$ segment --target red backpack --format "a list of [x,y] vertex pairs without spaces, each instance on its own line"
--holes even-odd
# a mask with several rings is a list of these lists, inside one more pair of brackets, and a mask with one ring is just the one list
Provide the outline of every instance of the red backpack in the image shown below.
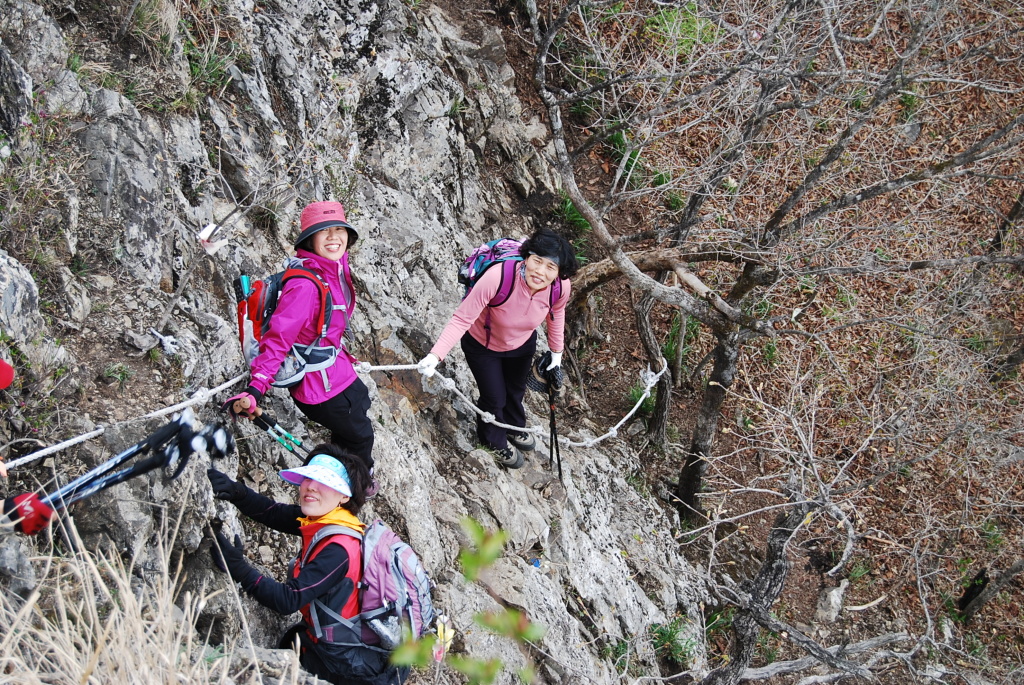
[[337,347],[330,345],[317,345],[326,337],[333,310],[333,303],[329,287],[317,273],[289,261],[286,269],[254,282],[246,275],[240,276],[234,283],[237,301],[238,334],[246,363],[251,365],[252,361],[260,352],[260,342],[269,328],[271,318],[278,304],[278,300],[285,283],[292,278],[304,278],[317,285],[320,295],[320,307],[315,324],[320,335],[309,344],[295,344],[284,360],[271,385],[275,387],[289,388],[298,384],[306,373],[328,368],[334,364],[339,352]]

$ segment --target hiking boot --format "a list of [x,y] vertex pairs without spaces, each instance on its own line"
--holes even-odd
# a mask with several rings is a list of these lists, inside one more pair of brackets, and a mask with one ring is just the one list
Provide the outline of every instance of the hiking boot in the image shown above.
[[534,436],[531,434],[508,433],[507,438],[510,443],[521,451],[527,452],[535,450],[536,444]]
[[495,458],[499,463],[507,468],[514,469],[520,468],[524,465],[525,459],[522,453],[514,446],[509,446],[505,448],[494,450]]

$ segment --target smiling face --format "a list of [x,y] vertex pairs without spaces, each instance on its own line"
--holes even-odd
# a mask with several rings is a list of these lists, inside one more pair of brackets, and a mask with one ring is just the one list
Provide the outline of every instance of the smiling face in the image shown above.
[[312,518],[317,518],[329,512],[342,504],[348,502],[349,497],[317,481],[307,478],[299,485],[299,502],[302,513],[306,516]]
[[322,257],[333,261],[337,261],[341,259],[345,253],[348,244],[349,236],[348,230],[344,227],[338,226],[334,226],[319,231],[312,236],[312,242],[313,252]]
[[525,260],[525,279],[528,286],[532,291],[537,292],[546,288],[558,277],[559,271],[559,265],[550,259],[531,254]]

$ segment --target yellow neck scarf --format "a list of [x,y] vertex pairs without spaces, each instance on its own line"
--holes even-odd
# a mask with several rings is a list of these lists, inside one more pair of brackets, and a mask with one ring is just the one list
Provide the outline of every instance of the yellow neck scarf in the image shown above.
[[307,517],[303,516],[298,518],[301,526],[313,524],[337,524],[349,527],[361,533],[365,531],[365,525],[353,514],[340,506],[317,518]]

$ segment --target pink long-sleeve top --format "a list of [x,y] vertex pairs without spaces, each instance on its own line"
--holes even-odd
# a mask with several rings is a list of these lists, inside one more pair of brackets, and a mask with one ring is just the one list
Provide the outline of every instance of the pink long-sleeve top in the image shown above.
[[[354,359],[343,346],[343,335],[355,308],[355,293],[352,283],[347,253],[337,262],[301,249],[295,255],[303,261],[302,266],[319,274],[329,287],[335,308],[332,314],[324,344],[339,347],[339,354],[334,364],[326,370],[327,384],[320,372],[307,373],[299,384],[288,390],[295,399],[306,404],[318,404],[340,393],[355,381]],[[287,353],[295,343],[308,344],[318,339],[317,319],[320,309],[320,293],[316,285],[308,279],[295,277],[288,280],[283,287],[268,330],[261,339],[260,352],[252,361],[250,385],[265,394]]]
[[442,360],[468,330],[474,339],[491,350],[500,352],[513,350],[523,345],[547,317],[547,336],[549,347],[554,352],[563,351],[565,310],[572,289],[568,279],[563,280],[560,299],[550,308],[551,286],[534,294],[527,285],[521,264],[516,270],[516,278],[512,293],[504,304],[490,308],[490,340],[486,328],[488,303],[494,298],[500,285],[501,267],[487,269],[454,313],[430,352]]

